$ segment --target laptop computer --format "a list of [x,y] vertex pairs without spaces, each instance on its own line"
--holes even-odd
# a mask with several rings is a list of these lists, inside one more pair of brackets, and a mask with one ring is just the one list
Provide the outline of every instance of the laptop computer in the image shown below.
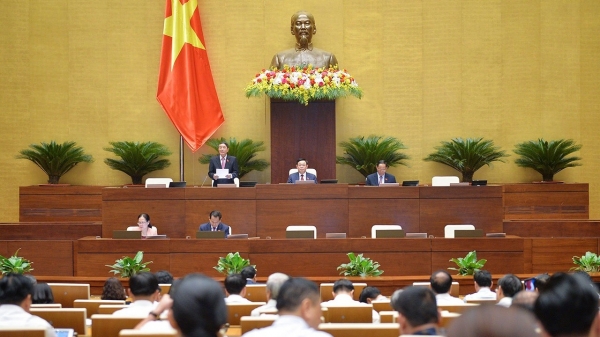
[[336,238],[345,239],[346,237],[346,233],[326,233],[326,238]]
[[167,235],[153,235],[149,236],[146,236],[146,239],[166,239],[167,237]]
[[404,230],[390,230],[380,229],[375,231],[376,238],[404,238],[405,234]]
[[487,180],[473,180],[471,184],[473,186],[486,186],[487,184]]
[[407,180],[402,182],[402,186],[418,186],[419,182],[419,180]]
[[196,238],[199,239],[225,239],[225,235],[223,231],[197,231],[196,234]]
[[336,179],[321,179],[320,182],[322,184],[337,184],[338,182],[338,180]]
[[248,239],[248,234],[231,234],[226,238],[229,239]]
[[74,335],[74,329],[67,329],[62,328],[58,329],[54,329],[54,330],[56,337],[73,337]]
[[314,231],[312,230],[296,230],[292,231],[286,231],[286,238],[292,238],[296,239],[300,238],[305,239],[314,239]]
[[113,234],[112,238],[115,239],[141,239],[141,231],[137,231],[117,230],[113,230]]
[[314,180],[297,180],[293,183],[296,184],[313,184],[314,186],[315,182]]
[[179,188],[186,187],[186,181],[179,181],[177,182],[170,182],[169,184],[169,188]]
[[380,187],[390,187],[399,186],[399,183],[383,183],[378,185]]
[[481,229],[474,229],[472,230],[455,230],[454,233],[454,237],[457,238],[476,237],[483,237],[483,230]]
[[257,183],[256,181],[240,181],[239,183],[239,187],[255,187]]

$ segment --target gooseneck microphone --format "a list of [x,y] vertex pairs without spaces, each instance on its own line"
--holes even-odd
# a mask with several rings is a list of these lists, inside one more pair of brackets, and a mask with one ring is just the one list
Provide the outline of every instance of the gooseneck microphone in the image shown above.
[[202,188],[204,184],[208,177],[208,175],[204,177],[206,178],[204,179],[202,185],[201,183],[201,188]]

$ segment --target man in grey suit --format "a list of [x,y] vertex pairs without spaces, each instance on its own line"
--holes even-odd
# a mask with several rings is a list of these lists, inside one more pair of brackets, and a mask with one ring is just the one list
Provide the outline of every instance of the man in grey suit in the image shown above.
[[298,170],[298,172],[289,175],[287,183],[296,183],[296,181],[300,181],[311,180],[316,184],[317,180],[315,175],[307,172],[306,171],[308,167],[307,160],[303,158],[298,158],[296,167]]
[[216,210],[212,210],[209,215],[209,222],[208,222],[199,226],[199,231],[223,231],[225,236],[226,237],[231,234],[229,226],[221,222],[222,216],[221,212]]
[[[217,186],[218,183],[225,184],[233,184],[234,180],[233,179],[238,177],[239,170],[238,163],[236,157],[227,155],[229,148],[227,142],[221,142],[218,147],[219,155],[212,157],[210,161],[208,174],[210,178],[214,180],[214,186]],[[216,174],[217,169],[229,169],[229,173],[226,177],[221,177]]]
[[396,179],[393,175],[386,173],[388,166],[384,160],[380,160],[377,165],[377,172],[371,174],[366,177],[366,186],[378,186],[382,183],[396,183]]

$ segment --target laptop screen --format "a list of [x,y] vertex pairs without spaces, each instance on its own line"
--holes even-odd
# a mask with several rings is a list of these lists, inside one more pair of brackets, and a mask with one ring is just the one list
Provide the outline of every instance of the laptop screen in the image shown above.
[[225,235],[223,231],[199,231],[197,232],[196,233],[196,238],[199,239],[225,239]]
[[137,231],[117,230],[113,230],[113,239],[141,239],[141,231]]
[[73,337],[74,335],[74,329],[54,329],[56,337]]

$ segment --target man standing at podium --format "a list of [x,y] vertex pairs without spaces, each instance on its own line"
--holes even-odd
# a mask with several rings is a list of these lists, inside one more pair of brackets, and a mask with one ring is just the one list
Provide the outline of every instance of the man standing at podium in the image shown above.
[[[213,186],[217,186],[218,183],[225,184],[234,184],[234,178],[237,178],[239,170],[237,161],[236,157],[227,155],[229,148],[227,142],[221,142],[218,147],[219,155],[212,157],[210,161],[208,174],[210,178],[214,180]],[[228,174],[224,176],[220,176],[216,173],[218,169],[225,169],[230,170]]]
[[384,160],[380,160],[377,165],[377,172],[369,175],[366,178],[366,186],[378,186],[384,183],[396,183],[396,179],[393,175],[386,173],[388,166]]

